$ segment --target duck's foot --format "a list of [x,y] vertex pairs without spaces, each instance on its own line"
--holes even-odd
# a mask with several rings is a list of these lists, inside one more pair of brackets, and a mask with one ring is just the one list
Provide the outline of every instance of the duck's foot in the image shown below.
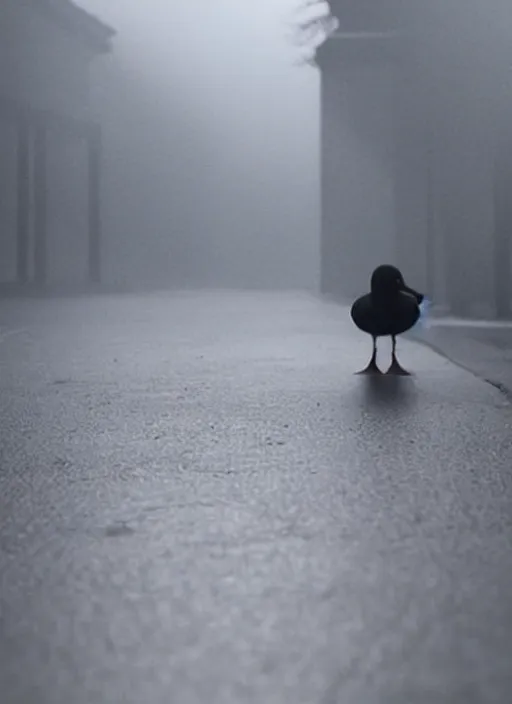
[[386,373],[386,375],[407,376],[412,376],[411,373],[404,369],[399,363],[395,355],[393,355],[391,364],[389,368]]
[[377,365],[376,360],[373,356],[367,367],[364,369],[355,373],[358,375],[381,375],[383,374]]

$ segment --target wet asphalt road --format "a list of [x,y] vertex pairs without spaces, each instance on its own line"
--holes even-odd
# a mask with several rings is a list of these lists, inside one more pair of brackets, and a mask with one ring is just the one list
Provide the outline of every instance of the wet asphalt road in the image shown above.
[[512,411],[498,391],[421,346],[404,340],[400,348],[401,362],[416,372],[416,378],[369,383],[352,373],[369,358],[369,341],[352,328],[346,310],[301,294],[201,294],[187,293],[58,300],[0,301],[0,702],[9,704],[375,704],[510,704],[512,687]]

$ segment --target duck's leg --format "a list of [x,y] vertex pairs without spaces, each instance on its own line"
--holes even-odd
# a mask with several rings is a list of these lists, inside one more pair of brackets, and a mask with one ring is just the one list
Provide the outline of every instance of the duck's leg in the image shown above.
[[390,375],[407,376],[411,376],[410,372],[404,369],[399,363],[396,356],[396,336],[392,335],[392,361],[390,366],[386,374]]
[[362,375],[381,375],[382,373],[378,367],[376,362],[377,354],[377,340],[375,336],[372,336],[373,344],[373,349],[372,356],[368,365],[366,368],[356,373]]

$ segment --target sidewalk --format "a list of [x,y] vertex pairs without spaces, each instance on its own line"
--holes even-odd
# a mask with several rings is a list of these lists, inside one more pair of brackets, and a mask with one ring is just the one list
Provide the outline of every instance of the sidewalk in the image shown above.
[[467,320],[447,317],[430,319],[426,328],[416,328],[407,337],[425,344],[455,363],[495,386],[512,400],[512,321],[487,321]]
[[[2,576],[0,654],[1,703],[150,704],[284,704],[399,704],[487,702],[509,704],[512,601],[509,576],[512,571],[510,408],[499,392],[421,344],[400,339],[400,360],[414,378],[363,379],[353,373],[369,360],[371,341],[352,324],[348,309],[303,292],[185,291],[2,301],[0,308],[0,516],[0,572]],[[382,347],[382,367],[389,362],[389,339]]]

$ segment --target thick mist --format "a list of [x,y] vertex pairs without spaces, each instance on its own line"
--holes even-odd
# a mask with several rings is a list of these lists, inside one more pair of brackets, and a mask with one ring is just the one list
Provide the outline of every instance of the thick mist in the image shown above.
[[80,5],[117,30],[113,54],[96,60],[91,71],[92,106],[104,126],[106,166],[104,208],[106,243],[106,277],[122,283],[139,282],[181,286],[317,287],[319,265],[318,201],[319,75],[314,69],[297,65],[296,49],[289,38],[295,0],[180,0],[80,0]]

